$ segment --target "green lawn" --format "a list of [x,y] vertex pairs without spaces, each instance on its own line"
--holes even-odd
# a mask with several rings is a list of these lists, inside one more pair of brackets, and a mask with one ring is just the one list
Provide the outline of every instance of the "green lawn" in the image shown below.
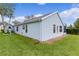
[[58,41],[55,43],[50,45],[48,44],[40,44],[42,43],[36,44],[36,41],[31,39],[32,38],[28,38],[15,34],[10,35],[6,34],[0,33],[0,55],[6,56],[10,55],[8,56],[12,55],[10,56],[23,56],[24,54],[24,56],[28,55],[29,56],[33,55],[38,56],[36,55],[46,56],[44,55],[50,56],[48,55],[53,56],[65,56],[63,55],[67,56],[71,56],[69,55],[73,56],[72,55],[76,56],[74,55],[79,55],[79,35],[70,35],[64,36],[66,37],[62,40]]

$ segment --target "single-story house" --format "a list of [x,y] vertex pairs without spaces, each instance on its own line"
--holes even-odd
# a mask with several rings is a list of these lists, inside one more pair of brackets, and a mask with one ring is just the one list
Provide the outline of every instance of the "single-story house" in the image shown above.
[[18,34],[23,35],[27,37],[33,38],[40,41],[44,41],[58,37],[63,35],[66,34],[66,27],[62,21],[60,17],[58,12],[54,12],[56,13],[51,13],[43,15],[44,16],[34,17],[30,17],[32,18],[28,17],[28,18],[29,19],[24,22],[20,24],[14,26],[15,31],[14,29],[14,31]]
[[[11,29],[11,31],[14,31],[14,26],[12,24],[8,24],[8,23],[4,21],[5,30],[4,28],[3,25],[3,23],[1,21],[0,24],[0,31],[3,30],[4,29],[4,30],[6,33],[10,30],[8,29]],[[1,15],[0,16],[0,20],[2,21]]]
[[4,30],[6,34],[9,30],[10,28],[12,32],[13,30],[14,32],[14,26],[10,24],[7,24],[5,27],[5,29],[3,28],[3,24],[4,23],[0,22],[0,32],[4,29]]
[[5,33],[9,32],[9,29],[11,29],[11,31],[14,31],[14,26],[10,24],[7,24],[5,27]]

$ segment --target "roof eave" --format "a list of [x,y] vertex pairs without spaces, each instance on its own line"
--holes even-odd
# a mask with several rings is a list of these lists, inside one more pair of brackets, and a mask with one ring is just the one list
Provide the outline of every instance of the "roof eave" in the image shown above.
[[28,24],[32,23],[41,22],[42,20],[40,18],[39,20],[33,21],[26,22],[16,25],[13,26],[19,26],[24,24]]
[[42,17],[42,20],[45,19],[50,16],[58,13],[58,11],[55,12],[50,14],[44,17]]

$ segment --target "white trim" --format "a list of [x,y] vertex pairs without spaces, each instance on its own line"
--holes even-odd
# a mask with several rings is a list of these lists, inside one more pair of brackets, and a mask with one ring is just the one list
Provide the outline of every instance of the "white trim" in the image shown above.
[[58,11],[55,12],[50,14],[40,19],[44,19],[50,16],[58,13]]

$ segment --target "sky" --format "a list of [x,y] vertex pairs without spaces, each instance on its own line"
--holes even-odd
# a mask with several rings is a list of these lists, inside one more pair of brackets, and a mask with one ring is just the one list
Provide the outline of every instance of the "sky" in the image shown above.
[[[68,25],[71,24],[73,24],[76,20],[77,17],[79,17],[79,4],[63,3],[16,3],[14,15],[15,17],[15,19],[10,20],[12,21],[17,20],[21,22],[24,21],[24,16],[29,16],[33,15],[38,16],[46,14],[51,13],[58,11],[59,14],[63,22]],[[8,20],[7,17],[6,19]]]
[[44,14],[57,11],[57,9],[60,11],[62,11],[71,7],[71,5],[69,4],[52,4],[48,3],[50,4],[38,3],[37,4],[31,3],[33,4],[28,3],[26,4],[16,4],[16,6],[15,10],[16,8],[15,12],[15,16],[25,16],[35,14]]

